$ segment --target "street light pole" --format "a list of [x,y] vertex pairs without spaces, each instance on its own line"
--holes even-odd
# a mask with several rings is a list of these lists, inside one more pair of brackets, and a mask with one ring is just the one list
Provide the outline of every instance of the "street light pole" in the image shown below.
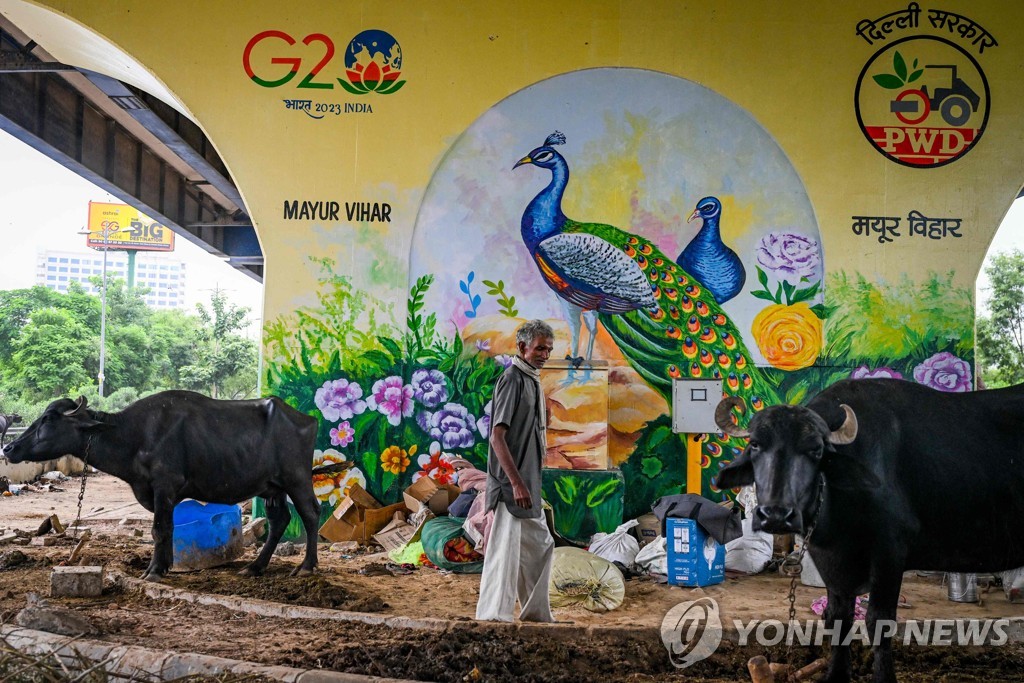
[[104,224],[100,230],[92,230],[84,229],[78,234],[90,235],[100,233],[103,238],[103,246],[101,296],[101,320],[98,379],[98,390],[100,398],[104,397],[105,369],[105,347],[106,313],[107,273],[109,242],[109,236],[114,233],[122,232],[117,226]]
[[101,322],[100,343],[98,381],[98,391],[100,399],[104,397],[105,363],[105,338],[107,275],[108,239],[110,231],[109,227],[103,227],[103,245],[101,300]]

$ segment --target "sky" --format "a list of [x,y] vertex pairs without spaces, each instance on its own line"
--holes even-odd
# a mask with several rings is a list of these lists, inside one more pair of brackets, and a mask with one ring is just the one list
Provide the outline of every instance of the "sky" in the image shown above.
[[[0,290],[27,288],[36,284],[37,254],[48,249],[96,254],[85,246],[86,236],[77,233],[86,227],[89,201],[121,203],[118,199],[5,132],[0,130],[0,252],[4,255],[0,265]],[[216,257],[207,253],[179,235],[175,240],[175,251],[165,257],[186,263],[186,311],[194,312],[196,303],[209,304],[212,289],[221,288],[233,304],[250,308],[250,333],[260,328],[262,315],[262,285]]]

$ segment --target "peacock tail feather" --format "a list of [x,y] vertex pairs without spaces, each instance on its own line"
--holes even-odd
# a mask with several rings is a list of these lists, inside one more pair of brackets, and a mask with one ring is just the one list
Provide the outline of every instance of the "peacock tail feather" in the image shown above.
[[[638,264],[650,283],[658,306],[650,310],[635,310],[620,314],[600,313],[600,320],[632,367],[671,404],[672,382],[676,378],[721,379],[723,386],[723,397],[736,396],[743,399],[747,412],[743,425],[753,413],[779,401],[774,387],[754,364],[737,328],[723,311],[710,292],[648,240],[610,225],[578,222],[568,219],[563,228],[564,233],[588,233],[596,235],[622,250]],[[723,460],[730,460],[741,453],[746,441],[718,433],[703,436],[702,454],[703,490],[718,493],[710,483]]]

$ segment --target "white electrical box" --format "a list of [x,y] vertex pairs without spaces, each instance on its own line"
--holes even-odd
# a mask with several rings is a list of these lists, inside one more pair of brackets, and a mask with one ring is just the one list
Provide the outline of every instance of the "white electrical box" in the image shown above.
[[673,431],[677,433],[714,433],[720,431],[715,421],[715,410],[723,398],[722,380],[694,379],[677,379],[673,381],[672,422]]

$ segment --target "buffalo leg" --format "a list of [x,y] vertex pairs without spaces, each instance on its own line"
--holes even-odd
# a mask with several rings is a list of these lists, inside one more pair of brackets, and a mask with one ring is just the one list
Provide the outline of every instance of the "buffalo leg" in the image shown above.
[[826,627],[833,629],[831,654],[827,676],[823,680],[827,683],[849,683],[851,674],[851,664],[850,645],[844,643],[853,625],[856,595],[842,595],[830,589],[826,592],[828,602],[824,617]]
[[271,557],[279,542],[290,520],[290,516],[284,492],[278,492],[274,494],[262,496],[266,502],[266,506],[269,528],[266,542],[257,558],[239,573],[246,576],[258,576],[262,574],[268,565]]
[[892,649],[892,636],[895,632],[897,606],[902,579],[902,573],[897,569],[876,570],[872,577],[870,599],[868,606],[866,624],[872,645],[873,655],[873,683],[896,683]]
[[154,550],[150,564],[142,578],[146,580],[156,582],[162,580],[169,570],[173,562],[173,511],[176,503],[171,496],[154,491],[153,500],[154,519],[152,529],[152,535],[154,542]]
[[300,488],[290,493],[295,506],[303,524],[306,536],[306,552],[303,562],[293,571],[291,575],[305,575],[313,573],[317,563],[317,550],[320,506],[319,501],[313,491],[309,481],[304,484],[305,491]]

